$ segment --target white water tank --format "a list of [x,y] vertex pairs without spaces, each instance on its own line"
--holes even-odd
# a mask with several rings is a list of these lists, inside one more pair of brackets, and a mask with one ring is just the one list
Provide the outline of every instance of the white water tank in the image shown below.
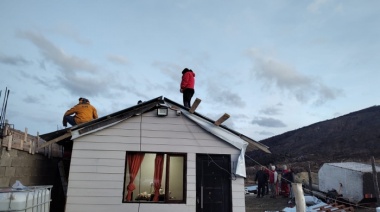
[[51,192],[52,186],[35,186],[25,187],[24,189],[4,188],[0,189],[0,212],[7,211],[33,212],[50,212]]

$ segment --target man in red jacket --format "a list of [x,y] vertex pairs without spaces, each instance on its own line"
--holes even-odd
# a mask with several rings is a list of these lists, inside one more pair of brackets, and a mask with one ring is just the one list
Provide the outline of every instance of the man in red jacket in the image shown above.
[[185,107],[190,108],[191,106],[191,99],[194,94],[195,74],[191,69],[185,68],[182,72],[182,78],[180,86],[180,92],[183,93],[183,103]]

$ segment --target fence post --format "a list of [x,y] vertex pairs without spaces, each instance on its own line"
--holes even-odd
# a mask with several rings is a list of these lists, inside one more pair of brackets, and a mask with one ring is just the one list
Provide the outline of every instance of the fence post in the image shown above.
[[378,200],[376,204],[379,208],[380,204],[380,201],[379,188],[378,184],[377,173],[376,169],[374,156],[371,157],[372,169],[373,178],[374,188],[377,201]]
[[302,187],[302,184],[298,183],[292,183],[292,187],[295,198],[296,206],[296,211],[299,212],[305,212],[306,210],[306,204],[304,195]]

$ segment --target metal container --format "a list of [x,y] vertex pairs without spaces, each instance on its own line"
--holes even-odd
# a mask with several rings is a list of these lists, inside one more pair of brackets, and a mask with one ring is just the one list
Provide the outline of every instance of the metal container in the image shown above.
[[[353,203],[362,203],[376,201],[375,194],[372,171],[372,166],[368,164],[365,164],[353,162],[345,162],[343,163],[325,163],[320,169],[318,173],[319,183],[319,190],[328,193],[329,191],[336,190],[338,194],[341,194],[343,198]],[[380,167],[376,165],[377,178],[380,179]]]

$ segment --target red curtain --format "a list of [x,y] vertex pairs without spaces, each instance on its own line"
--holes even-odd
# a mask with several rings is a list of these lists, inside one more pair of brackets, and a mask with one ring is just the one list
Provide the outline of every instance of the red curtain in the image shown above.
[[128,172],[129,170],[130,181],[127,187],[127,190],[128,192],[125,200],[127,201],[131,201],[132,192],[134,191],[136,187],[135,188],[134,181],[136,176],[139,170],[144,157],[145,153],[128,153],[127,156],[127,160],[129,168]]
[[159,194],[159,190],[161,187],[162,176],[163,170],[164,158],[164,154],[157,154],[155,160],[154,180],[154,187],[155,189],[153,201],[156,202],[158,202],[160,193]]

